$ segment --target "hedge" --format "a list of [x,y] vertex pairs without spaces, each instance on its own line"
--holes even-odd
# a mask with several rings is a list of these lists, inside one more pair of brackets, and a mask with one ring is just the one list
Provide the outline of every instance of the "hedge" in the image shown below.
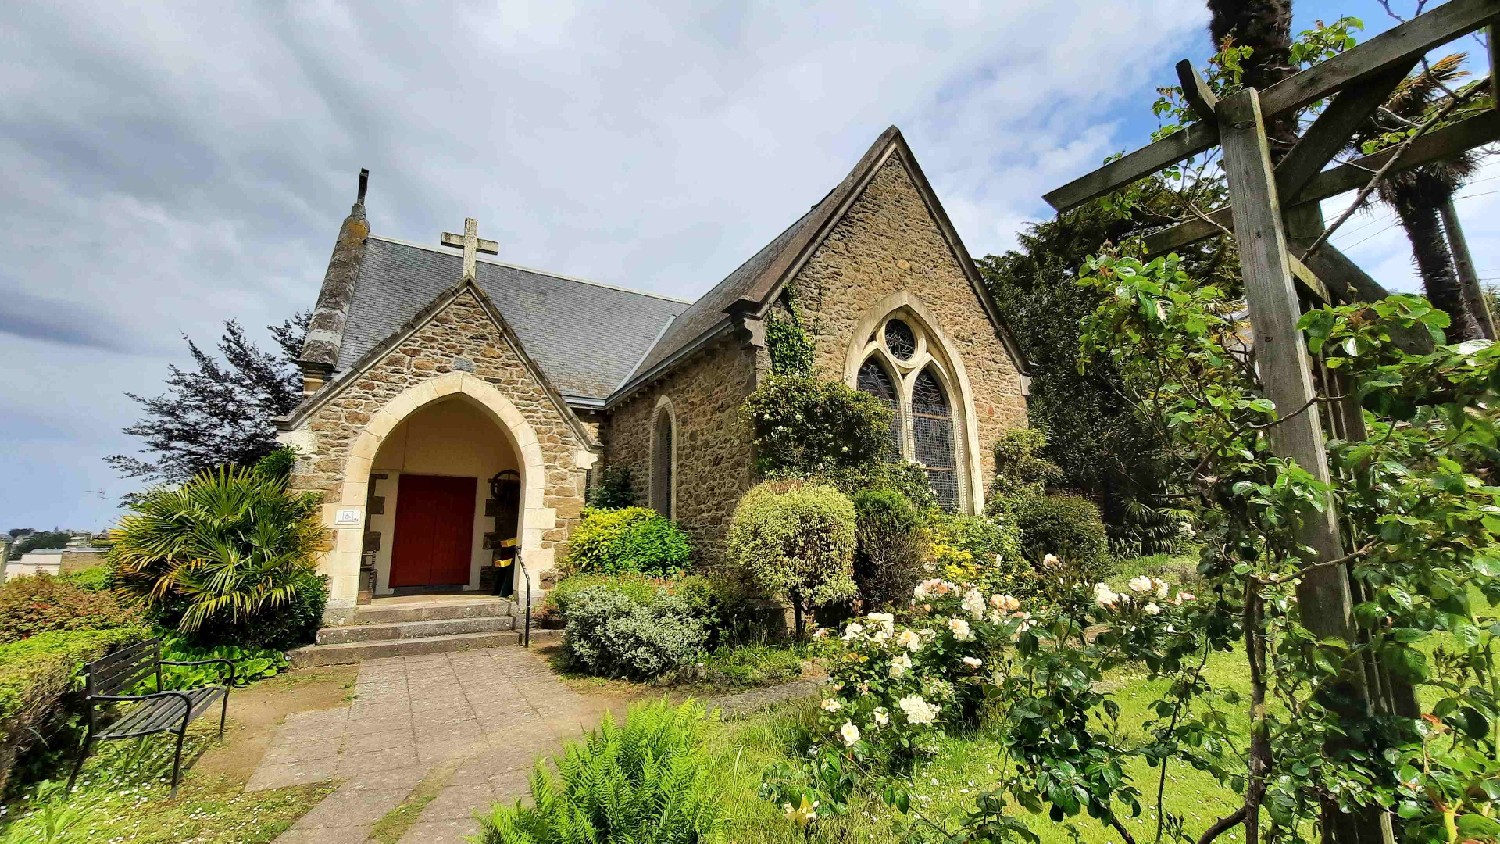
[[134,602],[113,592],[91,589],[69,577],[55,577],[44,573],[11,579],[0,586],[0,645],[51,631],[100,629],[132,626],[138,623],[141,615]]
[[135,626],[101,630],[68,630],[42,633],[17,642],[0,645],[0,790],[2,794],[16,759],[33,745],[38,737],[50,737],[66,710],[66,699],[82,664],[96,659],[121,646],[144,640],[151,635],[149,630]]

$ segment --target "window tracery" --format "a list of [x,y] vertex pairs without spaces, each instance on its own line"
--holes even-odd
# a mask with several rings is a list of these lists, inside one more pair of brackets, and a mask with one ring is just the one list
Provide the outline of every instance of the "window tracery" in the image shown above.
[[962,400],[954,395],[944,362],[935,357],[932,350],[937,344],[921,325],[899,314],[886,317],[867,342],[854,379],[856,388],[876,397],[893,413],[889,458],[910,460],[922,466],[939,505],[951,513],[963,507],[964,474],[956,409]]

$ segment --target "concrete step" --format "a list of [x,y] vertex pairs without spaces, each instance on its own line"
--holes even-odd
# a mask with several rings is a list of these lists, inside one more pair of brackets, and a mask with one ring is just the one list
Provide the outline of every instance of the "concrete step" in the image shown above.
[[356,663],[367,659],[455,652],[475,649],[516,645],[519,635],[514,631],[502,631],[377,641],[305,646],[291,651],[289,655],[295,667],[304,667]]
[[382,623],[368,623],[319,629],[315,643],[322,645],[424,638],[463,634],[496,632],[515,629],[515,619],[509,615],[493,616],[476,616],[476,617]]
[[511,612],[511,602],[505,599],[486,596],[468,598],[386,604],[377,599],[375,603],[360,606],[356,609],[352,625],[376,625],[412,622],[508,616]]

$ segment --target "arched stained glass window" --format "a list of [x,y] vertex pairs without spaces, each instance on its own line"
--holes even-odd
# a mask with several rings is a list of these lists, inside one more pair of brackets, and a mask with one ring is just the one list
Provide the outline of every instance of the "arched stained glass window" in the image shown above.
[[857,389],[872,395],[881,401],[891,412],[891,424],[887,458],[891,460],[898,460],[901,455],[901,436],[902,426],[895,382],[887,370],[876,359],[870,358],[860,368],[857,375]]
[[674,463],[673,456],[673,440],[674,436],[672,415],[665,407],[657,411],[652,440],[650,487],[650,506],[659,513],[669,518],[675,517],[672,511],[672,499]]
[[924,369],[913,382],[911,411],[914,454],[915,461],[923,465],[939,505],[948,512],[956,511],[959,501],[959,496],[952,408],[944,388],[931,369]]

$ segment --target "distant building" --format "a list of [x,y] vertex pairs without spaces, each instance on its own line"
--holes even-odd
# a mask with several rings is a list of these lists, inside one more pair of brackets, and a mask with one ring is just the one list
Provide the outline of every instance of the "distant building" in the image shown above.
[[18,559],[6,563],[0,581],[6,581],[15,577],[42,574],[56,575],[90,568],[102,564],[105,548],[94,546],[90,534],[76,534],[63,549],[33,549]]

